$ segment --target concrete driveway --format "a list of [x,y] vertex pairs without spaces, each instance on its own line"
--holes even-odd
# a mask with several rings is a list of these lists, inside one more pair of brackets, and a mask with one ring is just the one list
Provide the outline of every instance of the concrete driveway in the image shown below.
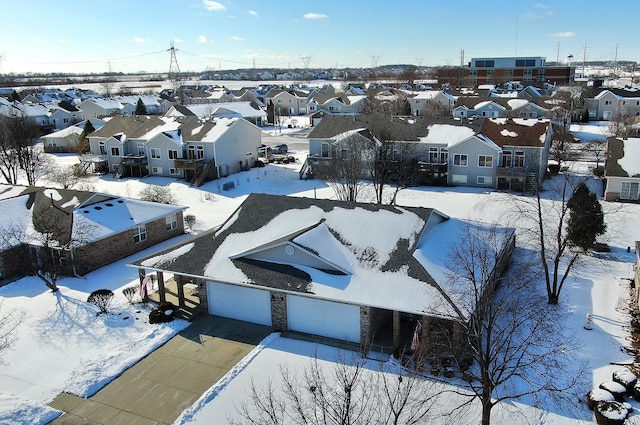
[[61,394],[49,405],[65,413],[50,423],[57,425],[63,424],[72,425],[79,424],[130,425],[171,424],[184,410],[190,406],[209,388],[221,378],[271,332],[270,327],[213,316],[205,315],[195,319],[193,323],[162,346],[133,366],[90,398],[85,399],[65,393]]

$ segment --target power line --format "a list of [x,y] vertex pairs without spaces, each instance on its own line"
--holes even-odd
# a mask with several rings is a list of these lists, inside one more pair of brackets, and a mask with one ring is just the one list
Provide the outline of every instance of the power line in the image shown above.
[[167,50],[162,50],[160,51],[152,52],[126,56],[102,59],[83,60],[73,61],[58,61],[50,62],[14,61],[11,62],[15,63],[23,64],[44,65],[61,65],[70,64],[93,63],[100,63],[120,60],[124,60],[141,57],[159,54],[164,54]]

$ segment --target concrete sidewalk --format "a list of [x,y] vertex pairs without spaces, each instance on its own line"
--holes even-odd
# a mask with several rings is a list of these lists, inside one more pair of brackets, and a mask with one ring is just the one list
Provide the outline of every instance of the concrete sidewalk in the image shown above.
[[130,368],[90,398],[85,399],[65,393],[60,394],[49,406],[66,412],[49,424],[55,425],[97,424],[112,425],[137,425],[170,424],[271,332],[270,327],[214,316],[203,315],[195,319],[189,327],[179,333],[162,346]]

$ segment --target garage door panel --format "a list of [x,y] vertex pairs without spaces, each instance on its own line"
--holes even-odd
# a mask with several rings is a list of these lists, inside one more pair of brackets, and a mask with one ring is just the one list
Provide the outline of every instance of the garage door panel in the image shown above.
[[272,325],[271,312],[271,304],[269,291],[253,288],[218,283],[216,282],[207,282],[208,300],[209,310],[210,314],[271,326]]
[[290,295],[287,298],[287,310],[288,326],[290,330],[354,342],[360,342],[360,309],[358,306],[339,303],[298,296]]

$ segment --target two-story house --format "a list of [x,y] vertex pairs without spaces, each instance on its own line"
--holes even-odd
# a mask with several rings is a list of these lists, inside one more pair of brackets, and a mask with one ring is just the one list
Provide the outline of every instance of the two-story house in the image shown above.
[[248,169],[254,165],[261,142],[261,132],[260,128],[241,118],[216,118],[202,121],[196,116],[180,117],[138,116],[117,116],[89,136],[91,154],[86,156],[86,161],[101,162],[118,177],[155,175],[182,178],[198,185],[206,181]]
[[602,90],[595,96],[586,100],[586,104],[588,111],[590,120],[609,120],[614,119],[618,116],[625,117],[635,117],[640,116],[640,90],[634,89],[626,89],[608,88]]
[[407,100],[411,106],[411,114],[414,116],[424,115],[430,108],[437,109],[449,113],[453,107],[456,99],[452,94],[439,90],[427,90],[410,94]]
[[605,158],[605,169],[604,174],[606,181],[604,199],[608,201],[639,202],[640,198],[640,138],[624,138],[611,137],[607,139]]

